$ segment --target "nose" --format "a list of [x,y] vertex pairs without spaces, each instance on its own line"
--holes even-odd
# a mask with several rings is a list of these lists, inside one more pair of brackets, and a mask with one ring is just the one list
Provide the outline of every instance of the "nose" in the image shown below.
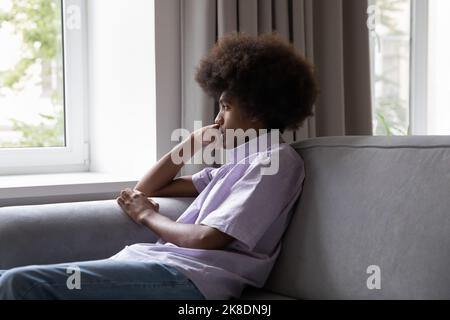
[[223,125],[224,121],[221,110],[217,115],[215,119],[215,124],[219,124],[221,126]]

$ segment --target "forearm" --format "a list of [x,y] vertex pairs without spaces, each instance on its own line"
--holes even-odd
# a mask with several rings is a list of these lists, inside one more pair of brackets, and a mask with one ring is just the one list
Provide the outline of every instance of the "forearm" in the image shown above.
[[221,249],[227,246],[234,238],[226,233],[222,232],[217,228],[201,224],[186,224],[174,221],[167,217],[159,213],[159,205],[152,200],[147,198],[144,193],[137,190],[132,190],[128,188],[122,191],[120,196],[117,199],[118,203],[125,212],[137,223],[145,226],[155,233],[159,237],[166,241],[177,245],[181,247],[203,249]]
[[187,224],[176,222],[165,216],[157,212],[153,212],[145,217],[141,222],[145,226],[147,227],[165,241],[175,244],[181,247],[204,249],[211,249],[216,245],[208,237],[209,227],[197,224]]
[[[176,157],[185,159],[184,161],[191,158],[196,151],[194,148],[194,140],[192,135],[186,139],[173,148],[173,149],[161,158],[137,184],[134,188],[142,192],[149,197],[156,196],[155,192],[171,183],[180,170],[184,166],[184,162],[176,163],[173,161]],[[184,151],[191,152],[187,154],[183,154]]]

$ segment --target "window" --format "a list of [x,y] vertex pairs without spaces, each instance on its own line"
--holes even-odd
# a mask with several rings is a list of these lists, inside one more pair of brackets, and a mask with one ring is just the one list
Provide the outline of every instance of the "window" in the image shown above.
[[373,103],[373,135],[450,135],[450,92],[446,87],[449,81],[450,65],[448,58],[450,54],[450,41],[446,35],[450,28],[450,23],[446,16],[446,12],[450,9],[450,2],[445,0],[370,0],[368,9],[369,19],[374,18],[375,24],[368,23],[370,31],[372,85]]
[[80,0],[65,1],[59,0],[0,0],[0,44],[1,48],[0,71],[0,174],[8,174],[80,171],[87,170],[88,161],[85,114],[86,100],[86,49],[85,2]]
[[427,104],[428,102],[427,117],[424,127],[424,131],[429,134],[438,135],[450,135],[450,92],[449,88],[450,80],[450,39],[449,35],[450,29],[450,21],[448,14],[450,11],[450,1],[446,0],[428,0],[429,7],[428,10],[429,14],[428,51],[428,72],[427,70],[428,85]]
[[411,9],[409,0],[376,0],[371,2],[376,10],[371,14],[376,14],[376,27],[371,33],[371,51],[372,57],[371,61],[372,79],[373,109],[372,117],[373,121],[374,135],[405,135],[410,133],[409,109],[410,77],[410,13]]

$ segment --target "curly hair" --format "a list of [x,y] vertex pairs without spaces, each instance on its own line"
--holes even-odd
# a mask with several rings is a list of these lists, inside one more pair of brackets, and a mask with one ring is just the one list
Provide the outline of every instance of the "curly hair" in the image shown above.
[[318,94],[318,87],[313,68],[303,55],[296,51],[292,45],[282,39],[280,35],[275,33],[254,37],[241,33],[232,33],[221,38],[201,61],[197,69],[195,79],[207,94],[217,100],[224,91],[236,99],[241,110],[248,116],[257,118],[265,124],[268,129],[278,129],[282,132],[287,129],[297,129],[307,117],[314,115],[312,109]]

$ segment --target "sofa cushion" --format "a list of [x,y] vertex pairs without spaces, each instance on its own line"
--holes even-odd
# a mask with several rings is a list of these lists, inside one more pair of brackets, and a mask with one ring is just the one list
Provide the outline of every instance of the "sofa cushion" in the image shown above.
[[[6,207],[0,209],[0,270],[31,264],[42,264],[100,259],[110,257],[128,245],[139,242],[155,242],[157,238],[148,228],[136,224],[124,213],[115,200],[104,200],[102,201],[93,201]],[[154,198],[160,205],[160,210],[173,219],[177,218],[192,202],[194,198]]]
[[[310,139],[293,145],[305,161],[306,178],[303,192],[290,225],[285,235],[281,254],[266,285],[267,290],[302,299],[421,299],[450,298],[450,136],[431,137],[342,137]],[[378,266],[381,289],[369,289],[366,283],[376,284],[375,278]],[[374,265],[374,271],[368,267]]]

